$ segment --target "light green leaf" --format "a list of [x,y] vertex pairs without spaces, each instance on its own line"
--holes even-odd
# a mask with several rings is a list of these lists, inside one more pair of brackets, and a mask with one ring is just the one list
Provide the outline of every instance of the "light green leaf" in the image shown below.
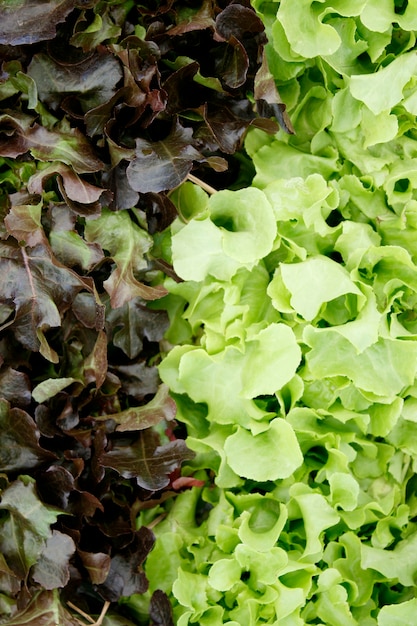
[[354,618],[351,612],[348,600],[348,593],[344,586],[336,584],[318,594],[318,598],[316,604],[317,616],[325,623],[340,626],[357,626],[358,622]]
[[240,580],[242,568],[238,561],[233,558],[227,558],[225,559],[221,559],[215,562],[210,569],[208,576],[208,582],[213,588],[219,591],[228,591]]
[[400,398],[396,398],[392,403],[386,404],[381,404],[375,403],[366,411],[369,413],[371,420],[369,428],[369,432],[376,437],[386,437],[394,428],[402,412],[404,401]]
[[181,605],[194,611],[195,617],[199,617],[209,606],[207,599],[207,579],[197,574],[191,573],[180,568],[178,571],[178,576],[173,585],[173,593]]
[[207,210],[208,200],[209,196],[200,186],[187,181],[175,189],[170,196],[171,201],[175,204],[180,216],[186,221],[205,214]]
[[337,133],[342,133],[350,131],[355,128],[360,124],[362,117],[362,111],[363,107],[361,103],[353,97],[348,87],[337,91],[332,100],[332,107],[333,119],[330,127],[332,132]]
[[332,505],[335,507],[340,507],[344,510],[350,511],[356,508],[358,501],[359,492],[360,488],[358,483],[352,475],[346,473],[336,472],[329,477],[330,492]]
[[276,544],[287,520],[288,516],[286,507],[281,503],[266,497],[261,497],[258,501],[249,511],[242,511],[241,518],[241,524],[238,531],[239,537],[244,544],[260,552],[268,551]]
[[295,264],[281,264],[280,268],[283,281],[286,287],[291,294],[291,303],[295,310],[307,320],[311,321],[317,316],[323,303],[327,302],[347,293],[362,295],[359,289],[350,278],[346,270],[339,264],[324,256],[316,256]]
[[245,357],[240,350],[233,347],[227,347],[224,351],[214,355],[208,355],[204,349],[197,349],[186,353],[182,356],[179,367],[179,379],[185,390],[195,402],[206,402],[209,410],[207,418],[217,424],[240,424],[244,426],[248,426],[250,418],[263,418],[264,412],[256,408],[252,400],[242,397],[242,368],[245,361]]
[[[335,245],[335,249],[340,252],[346,265],[349,270],[357,267],[364,252],[370,248],[379,245],[381,240],[380,236],[376,233],[369,224],[359,223],[348,221],[344,221],[342,229],[342,234],[339,236]],[[368,194],[358,181],[360,188],[358,192],[361,196],[363,191],[363,199],[357,201],[365,204],[377,204],[373,194]],[[351,193],[352,201],[355,194]],[[357,179],[352,176],[351,179]]]
[[[276,141],[271,144],[263,146],[252,155],[252,157],[256,170],[256,175],[253,182],[254,185],[262,189],[279,178],[288,179],[299,177],[305,179],[310,175],[319,173],[323,178],[328,179],[341,168],[338,162],[338,154],[335,152],[325,156],[319,156],[287,144],[283,142]],[[277,163],[279,163],[279,170],[277,170]]]
[[266,328],[260,331],[258,335],[246,343],[246,350],[242,365],[242,396],[249,399],[264,394],[272,394],[280,389],[293,378],[301,359],[301,351],[291,328],[283,324],[271,324]]
[[273,209],[264,193],[252,186],[238,191],[224,190],[213,195],[209,201],[209,209],[212,221],[218,226],[222,233],[222,245],[226,254],[244,264],[260,260],[270,252],[276,235],[276,223]]
[[[203,438],[192,437],[188,437],[187,444],[189,448],[202,455],[206,465],[203,467],[210,468],[216,474],[215,483],[220,489],[229,489],[241,486],[244,482],[229,464],[225,449],[225,443],[228,438],[233,432],[233,426],[212,425],[209,436]],[[215,458],[209,453],[215,451]]]
[[378,626],[414,626],[415,622],[417,607],[417,599],[414,598],[397,604],[386,605],[382,607],[378,615]]
[[306,357],[309,370],[314,378],[318,379],[337,376],[347,376],[359,389],[370,392],[382,397],[392,397],[402,392],[407,386],[412,384],[417,370],[417,345],[411,342],[381,338],[359,355],[352,343],[336,332],[323,332],[312,327],[307,327],[304,332],[304,339],[311,348]]
[[413,533],[408,538],[399,541],[393,550],[384,550],[379,548],[375,548],[368,545],[362,544],[361,551],[361,564],[364,569],[370,568],[379,572],[387,579],[393,581],[397,580],[402,585],[410,587],[414,586],[417,573],[417,564],[414,556],[417,544],[417,533]]
[[362,54],[368,49],[368,43],[358,36],[356,20],[352,18],[344,18],[330,17],[327,23],[335,29],[341,40],[341,44],[333,54],[325,57],[326,62],[330,64],[337,72],[343,75],[360,74],[363,70],[362,65],[358,58]]
[[321,535],[324,530],[337,524],[339,520],[339,516],[328,503],[321,494],[309,492],[304,486],[295,484],[290,490],[293,500],[299,508],[304,522],[304,528],[306,536],[306,543],[302,557],[306,562],[315,562],[320,559],[323,549],[323,544]]
[[[403,92],[406,85],[417,70],[417,60],[414,54],[410,52],[396,58],[387,66],[372,74],[358,75],[350,77],[350,90],[354,98],[363,102],[376,115],[385,111],[389,111],[402,100]],[[386,89],[386,85],[390,85],[390,89]]]
[[239,427],[235,433],[227,438],[224,447],[228,462],[234,472],[240,476],[258,481],[275,480],[288,477],[303,463],[303,457],[292,427],[283,419],[277,418],[272,421],[268,430],[254,436],[246,429]]
[[[337,191],[329,185],[322,173],[309,173],[305,178],[300,176],[297,172],[293,172],[293,176],[288,178],[275,178],[265,187],[265,193],[274,208],[276,218],[279,222],[297,220],[297,226],[303,223],[309,228],[311,238],[313,232],[323,236],[329,234],[332,230],[325,221],[332,209],[336,208],[339,201]],[[271,153],[274,146],[272,144]]]
[[[183,545],[183,538],[176,532],[172,532],[167,529],[159,535],[155,546],[148,556],[146,562],[146,572],[150,582],[152,592],[157,588],[165,592],[170,591],[177,576],[178,569],[182,562],[181,553],[181,549]],[[161,570],[161,562],[165,564]]]
[[[281,626],[304,626],[305,622],[300,616],[300,609],[305,605],[305,601],[306,596],[302,587],[305,582],[305,574],[302,569],[298,577],[297,572],[293,572],[294,582],[294,587],[284,585],[279,578],[273,587],[279,589],[279,600],[275,603],[276,616]],[[295,582],[299,577],[300,581]]]
[[267,551],[259,552],[248,546],[240,543],[236,548],[235,553],[237,561],[243,570],[250,573],[250,585],[255,590],[259,589],[262,584],[267,585],[272,585],[277,579],[280,572],[284,569],[288,562],[288,558],[287,554],[282,548],[274,547]]
[[42,403],[58,394],[61,391],[70,385],[75,382],[82,382],[72,377],[65,377],[63,378],[50,378],[41,382],[33,389],[32,394],[35,401],[39,403]]
[[320,3],[312,3],[311,0],[303,0],[295,5],[289,0],[282,0],[279,6],[277,17],[284,29],[292,50],[306,58],[310,58],[321,55],[331,55],[340,47],[341,40],[336,30],[327,24],[322,23],[322,19],[325,14]]
[[179,276],[185,280],[202,281],[206,276],[211,275],[221,280],[229,280],[236,272],[240,265],[238,261],[227,256],[224,252],[222,244],[223,237],[221,232],[208,217],[191,221],[172,237],[172,253],[174,269]]
[[382,111],[376,115],[366,107],[362,107],[362,118],[361,125],[364,138],[364,147],[366,148],[393,140],[397,136],[399,124],[397,116],[386,111]]
[[365,26],[371,30],[383,33],[391,30],[393,24],[398,23],[400,27],[405,30],[410,30],[417,29],[417,6],[411,2],[404,3],[404,8],[401,12],[395,11],[396,5],[389,0],[368,0],[361,15],[361,20]]
[[[316,329],[316,333],[338,333],[350,341],[356,349],[359,354],[378,341],[381,323],[383,319],[383,315],[379,312],[375,296],[373,290],[366,285],[362,285],[362,289],[367,295],[367,299],[364,306],[360,309],[356,319],[332,326],[325,329]],[[323,315],[324,318],[328,317],[327,309]]]
[[199,281],[210,275],[222,280],[230,280],[241,266],[250,269],[262,258],[270,252],[276,235],[276,225],[273,210],[264,194],[257,189],[249,188],[235,192],[227,190],[218,192],[210,198],[208,205],[210,217],[192,220],[172,236],[172,252],[175,271],[184,279]]

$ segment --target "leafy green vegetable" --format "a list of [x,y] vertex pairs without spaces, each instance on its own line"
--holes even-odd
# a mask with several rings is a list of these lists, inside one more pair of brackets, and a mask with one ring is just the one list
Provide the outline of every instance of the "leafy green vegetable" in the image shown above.
[[[97,622],[110,626],[131,623],[118,612],[122,597],[145,593],[149,585],[142,565],[155,543],[149,526],[136,527],[136,516],[141,509],[156,508],[179,492],[204,484],[197,477],[182,474],[181,464],[194,458],[176,421],[176,407],[157,371],[168,322],[163,300],[170,300],[163,282],[165,275],[178,278],[165,256],[169,243],[162,232],[178,214],[169,194],[190,176],[208,190],[211,182],[228,181],[237,188],[254,173],[247,156],[234,157],[251,125],[273,134],[279,129],[271,114],[290,132],[282,103],[264,57],[265,26],[247,2],[190,2],[136,3],[129,0],[95,0],[91,2],[20,0],[0,6],[0,274],[0,426],[3,438],[0,454],[0,623],[80,624],[82,616],[99,615]],[[258,251],[270,251],[276,232],[272,210],[262,193],[253,192],[264,200],[271,230],[257,235],[252,218],[238,223],[239,237],[226,240],[225,253],[239,263],[242,243],[248,250],[248,267],[256,266]],[[173,626],[172,611],[167,595],[157,585],[148,601],[145,618],[155,626]],[[299,355],[294,338],[281,329],[281,336],[294,352],[287,376],[291,376]],[[253,349],[267,340],[253,336]],[[253,404],[254,415],[263,413]]]
[[[417,303],[415,162],[416,154],[415,8],[408,2],[336,1],[271,2],[253,1],[268,33],[267,60],[295,132],[267,136],[252,128],[244,143],[257,171],[251,188],[218,192],[209,197],[185,184],[172,196],[180,215],[166,233],[166,260],[172,261],[177,277],[166,279],[170,347],[158,370],[170,389],[196,457],[183,470],[204,477],[208,485],[182,495],[165,506],[162,522],[155,512],[139,515],[139,523],[154,518],[157,542],[145,565],[153,590],[159,577],[158,564],[165,550],[172,564],[166,570],[162,588],[170,595],[177,624],[257,624],[357,626],[413,623],[415,574],[416,454]],[[140,606],[137,596],[131,597],[131,606]]]

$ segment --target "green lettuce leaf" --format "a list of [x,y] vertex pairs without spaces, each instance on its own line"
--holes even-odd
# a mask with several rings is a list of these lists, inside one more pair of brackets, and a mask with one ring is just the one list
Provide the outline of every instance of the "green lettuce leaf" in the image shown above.
[[200,281],[209,275],[221,280],[230,280],[240,267],[253,268],[257,262],[271,251],[276,233],[276,226],[273,210],[267,199],[261,191],[254,189],[247,189],[233,192],[227,190],[219,192],[210,198],[207,207],[209,215],[201,219],[193,220],[181,228],[172,238],[172,250],[174,269],[183,279]]

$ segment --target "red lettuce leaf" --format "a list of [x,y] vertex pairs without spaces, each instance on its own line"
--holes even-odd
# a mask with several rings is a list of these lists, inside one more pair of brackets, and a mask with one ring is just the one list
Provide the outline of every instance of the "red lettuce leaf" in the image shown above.
[[29,625],[56,626],[58,622],[60,626],[79,626],[80,622],[74,617],[69,612],[61,603],[57,591],[38,591],[31,599],[29,604],[22,610],[9,619],[7,623],[10,626],[24,626]]
[[13,320],[7,322],[2,325],[1,330],[11,325],[12,331],[17,339],[29,350],[39,351],[48,359],[56,363],[58,358],[55,352],[49,345],[45,336],[45,331],[51,328],[60,326],[63,313],[71,306],[73,300],[77,293],[86,288],[86,283],[75,273],[55,260],[52,255],[50,249],[40,244],[31,249],[27,249],[3,242],[0,246],[0,303],[13,303],[14,315]]
[[27,471],[47,462],[53,462],[57,457],[51,452],[42,448],[39,444],[39,440],[40,434],[33,420],[30,415],[21,409],[15,407],[11,408],[7,400],[0,398],[0,428],[2,435],[2,444],[0,448],[0,472],[4,472]]
[[47,540],[44,548],[39,558],[32,569],[31,575],[34,581],[41,585],[43,589],[50,590],[63,587],[68,583],[70,576],[69,560],[75,551],[76,547],[74,541],[66,534],[54,530],[51,535]]
[[152,626],[175,626],[172,618],[172,612],[170,603],[165,593],[160,590],[156,590],[152,596],[150,604],[149,614],[152,621]]
[[1,26],[0,35],[0,43],[14,46],[21,45],[28,45],[45,40],[51,39],[55,38],[57,25],[62,22],[78,3],[76,0],[50,0],[47,2],[40,2],[37,0],[17,0],[12,3],[4,3],[0,8],[0,22]]
[[205,161],[204,157],[192,144],[192,129],[182,127],[178,122],[168,136],[161,140],[153,142],[142,139],[136,139],[136,152],[135,157],[130,163],[126,171],[127,178],[133,190],[143,193],[159,192],[174,188],[181,184],[186,178],[193,166],[194,161]]
[[110,467],[114,469],[125,478],[135,478],[137,482],[142,488],[154,491],[160,490],[169,485],[171,472],[183,461],[194,457],[194,453],[190,451],[182,440],[176,440],[160,446],[159,438],[156,433],[149,429],[141,432],[139,437],[128,445],[124,445],[115,443],[112,450],[103,454],[100,460],[102,467]]
[[153,547],[155,542],[155,538],[151,530],[143,526],[135,535],[134,541],[125,549],[111,559],[109,571],[105,581],[96,588],[103,598],[110,601],[117,601],[123,596],[129,596],[136,593],[144,593],[148,588],[148,583],[141,566]]
[[77,94],[77,103],[84,113],[107,102],[116,93],[116,87],[123,75],[120,63],[114,55],[103,51],[87,55],[77,63],[59,62],[44,53],[35,54],[27,70],[27,75],[33,79],[36,84],[39,99],[55,112],[67,94]]

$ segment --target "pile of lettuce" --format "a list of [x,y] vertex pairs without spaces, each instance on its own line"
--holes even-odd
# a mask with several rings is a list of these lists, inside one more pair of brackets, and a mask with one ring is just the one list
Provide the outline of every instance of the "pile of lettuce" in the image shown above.
[[[245,145],[257,171],[251,187],[235,191],[225,190],[210,194],[187,181],[171,197],[180,213],[170,229],[154,241],[177,274],[164,282],[169,294],[155,306],[167,308],[171,322],[166,337],[171,347],[158,370],[178,406],[177,418],[187,426],[187,445],[197,453],[184,470],[204,480],[206,486],[182,493],[174,502],[139,515],[140,524],[153,523],[158,542],[145,563],[151,591],[158,584],[170,597],[177,626],[226,624],[232,626],[323,624],[333,626],[415,625],[417,555],[417,312],[417,152],[416,9],[413,2],[385,0],[253,1],[266,27],[268,63],[296,131],[292,136],[281,131],[271,137],[251,129]],[[146,595],[127,600],[140,623],[146,613]]]
[[[145,592],[149,585],[141,565],[156,541],[150,525],[137,525],[137,516],[200,481],[180,475],[182,462],[193,457],[175,420],[176,407],[157,371],[168,321],[166,311],[148,308],[147,303],[167,293],[161,281],[172,272],[153,243],[177,214],[169,193],[189,176],[206,178],[225,187],[245,175],[245,157],[234,158],[250,125],[275,133],[278,128],[271,111],[285,124],[285,114],[264,61],[265,27],[248,2],[171,0],[141,3],[134,0],[18,0],[0,3],[0,617],[0,623],[75,626],[89,622],[107,626],[131,624],[126,608],[118,605],[119,598]],[[147,624],[173,626],[170,602],[154,579],[154,592],[148,604]]]

